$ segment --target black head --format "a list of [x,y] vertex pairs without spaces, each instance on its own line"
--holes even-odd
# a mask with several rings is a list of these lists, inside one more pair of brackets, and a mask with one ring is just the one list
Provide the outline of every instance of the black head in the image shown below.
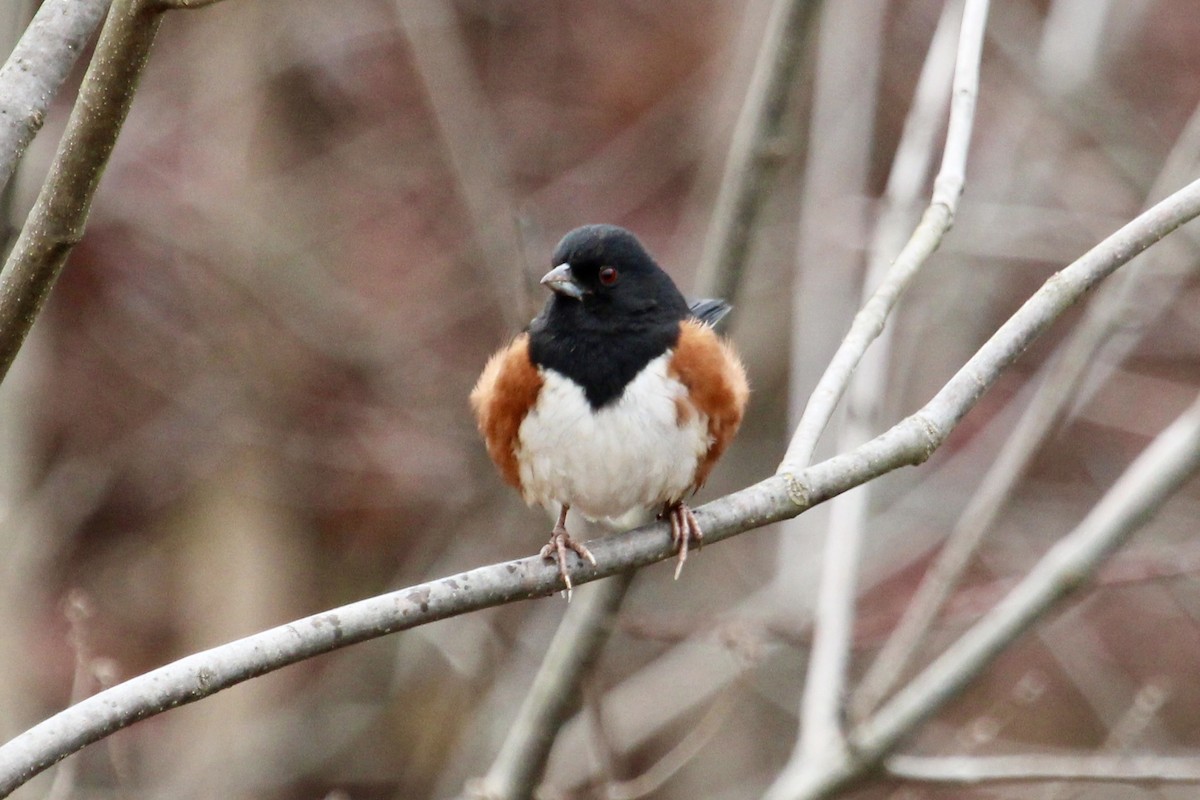
[[589,225],[572,230],[560,241],[552,256],[553,268],[541,281],[554,292],[547,310],[552,306],[587,326],[589,322],[604,320],[607,325],[625,326],[659,322],[676,322],[687,317],[689,310],[686,302],[668,275],[661,270],[634,235],[625,229],[610,225]]
[[629,231],[613,225],[588,225],[569,232],[554,250],[551,271],[541,280],[553,293],[542,313],[531,325],[531,356],[535,363],[571,378],[583,388],[591,404],[598,408],[620,397],[627,383],[648,363],[674,346],[678,339],[681,321],[688,318],[691,312],[682,294]]

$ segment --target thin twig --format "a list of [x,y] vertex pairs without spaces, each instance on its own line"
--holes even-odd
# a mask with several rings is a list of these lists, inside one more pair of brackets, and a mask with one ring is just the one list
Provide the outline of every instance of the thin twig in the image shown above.
[[763,34],[763,41],[733,134],[722,179],[712,213],[697,277],[697,284],[705,294],[735,302],[759,211],[782,161],[781,139],[786,121],[787,103],[804,50],[803,41],[819,4],[813,0],[775,0]]
[[[558,569],[536,556],[484,567],[330,610],[180,659],[97,694],[49,718],[0,747],[0,796],[4,796],[61,758],[138,721],[304,659],[387,634],[484,608],[552,593],[562,588]],[[921,464],[936,450],[978,399],[1054,320],[1101,280],[1182,224],[1200,215],[1200,181],[1196,181],[1123,226],[1071,265],[1054,275],[1014,314],[920,411],[858,448],[800,471],[777,474],[695,510],[708,545],[796,515],[849,489],[902,466]],[[588,542],[599,566],[576,564],[571,574],[576,586],[677,556],[667,524],[655,523],[627,533]],[[924,718],[910,709],[910,689],[891,702],[865,740],[882,754],[905,732]],[[928,679],[916,688],[928,693]]]
[[[1135,289],[1152,270],[1154,258],[1148,254],[1115,277],[1092,303],[1080,324],[1041,370],[1035,394],[959,516],[934,564],[930,567],[893,632],[868,669],[851,703],[851,717],[862,719],[893,689],[910,665],[942,608],[965,572],[975,552],[998,517],[1037,451],[1066,413],[1073,397],[1078,404],[1099,388],[1097,379],[1081,395],[1077,390],[1087,371],[1111,373],[1116,365],[1097,366],[1095,355],[1121,325],[1122,309],[1137,306],[1144,320],[1157,315],[1169,303],[1165,294],[1157,305]],[[1200,154],[1200,110],[1198,106],[1162,167],[1148,198],[1153,202],[1167,192],[1166,187],[1191,172]],[[1168,281],[1176,288],[1187,276],[1181,272]],[[1124,345],[1127,353],[1139,337]]]
[[[838,402],[871,341],[880,338],[872,355],[877,368],[855,375],[851,415],[839,443],[844,451],[866,439],[876,398],[881,397],[890,335],[884,336],[884,323],[900,295],[949,228],[961,190],[979,72],[979,64],[987,3],[972,0],[969,9],[954,1],[947,4],[932,43],[887,185],[888,207],[877,228],[868,286],[880,280],[880,287],[867,301],[814,394]],[[827,749],[842,747],[841,718],[853,628],[858,564],[868,497],[864,490],[839,497],[832,511],[817,601],[814,644],[801,705],[801,736],[793,759],[819,761]],[[954,32],[961,17],[953,85],[957,97],[971,100],[953,105],[941,171],[937,178],[930,210],[938,209],[933,229],[916,229],[890,271],[887,267],[905,222],[906,211],[918,193],[924,169],[914,169],[931,148],[933,125],[946,90],[938,84],[955,58]],[[817,405],[813,415],[825,416],[817,428],[807,410],[799,425],[815,432],[797,455],[806,464],[834,407]]]
[[604,581],[580,597],[564,617],[496,758],[484,778],[468,787],[465,796],[498,800],[514,800],[531,797],[542,775],[557,733],[578,702],[580,687],[612,631],[614,618],[636,573],[629,570]]
[[884,762],[888,775],[908,780],[943,783],[974,784],[987,782],[1072,781],[1161,783],[1182,782],[1191,783],[1200,782],[1200,756],[1062,755],[1025,754],[1005,756],[928,757],[905,755],[892,756]]
[[[93,668],[94,656],[90,643],[89,628],[96,609],[87,593],[79,588],[68,591],[63,603],[63,612],[69,626],[68,643],[74,653],[74,668],[71,691],[71,703],[77,703],[92,693],[95,680]],[[46,793],[46,800],[65,800],[73,795],[77,788],[77,758],[60,763],[54,775],[50,786]]]
[[719,730],[729,714],[732,706],[731,693],[726,693],[709,707],[704,715],[677,744],[640,775],[633,779],[609,784],[603,790],[604,800],[638,800],[656,791],[698,754]]
[[192,10],[207,7],[223,1],[221,0],[153,0],[154,8],[161,11],[170,10]]
[[7,185],[22,154],[44,122],[49,106],[109,8],[110,0],[48,0],[43,3],[0,71],[0,189]]
[[517,231],[510,179],[504,162],[501,142],[485,96],[472,69],[469,51],[459,32],[452,7],[440,0],[396,0],[394,6],[400,29],[406,37],[428,97],[471,225],[474,244],[471,261],[491,290],[513,332],[528,323],[533,311],[523,277],[525,265]]
[[70,253],[82,237],[92,199],[127,114],[162,15],[148,11],[145,0],[117,0],[113,4],[47,178],[0,277],[0,377],[2,381]]
[[869,345],[882,331],[888,315],[909,283],[952,225],[965,178],[965,162],[973,123],[975,99],[978,87],[982,39],[988,6],[987,0],[969,0],[964,9],[951,103],[951,113],[941,167],[935,180],[932,200],[921,221],[898,256],[889,274],[856,316],[849,331],[812,394],[787,450],[779,471],[786,471],[810,463],[818,441],[846,389],[850,377]]
[[1006,597],[872,717],[852,730],[847,748],[801,770],[794,767],[780,776],[766,798],[796,800],[828,797],[863,775],[895,748],[902,739],[960,691],[1008,645],[1062,599],[1083,585],[1110,554],[1140,528],[1186,480],[1200,470],[1200,399],[1146,448],[1073,532],[1056,544]]

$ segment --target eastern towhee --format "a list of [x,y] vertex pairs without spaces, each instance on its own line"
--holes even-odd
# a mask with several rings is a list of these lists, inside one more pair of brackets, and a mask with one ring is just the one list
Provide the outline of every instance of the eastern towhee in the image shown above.
[[489,454],[507,482],[518,488],[526,502],[558,512],[558,520],[541,557],[556,561],[568,592],[572,586],[567,566],[567,549],[596,564],[591,552],[567,533],[565,523],[569,508],[614,527],[626,528],[647,522],[657,514],[668,518],[678,554],[677,578],[692,542],[699,544],[703,533],[684,499],[701,486],[738,429],[749,394],[744,369],[733,349],[710,327],[730,310],[722,300],[702,300],[691,305],[630,232],[612,225],[588,225],[566,234],[553,253],[551,270],[540,281],[553,292],[540,315],[520,335],[490,358],[470,397]]

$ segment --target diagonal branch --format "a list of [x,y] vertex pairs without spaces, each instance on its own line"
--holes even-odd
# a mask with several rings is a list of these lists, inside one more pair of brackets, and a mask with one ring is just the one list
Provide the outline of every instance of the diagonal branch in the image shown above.
[[[0,274],[0,381],[7,373],[70,254],[83,235],[94,195],[130,108],[164,9],[206,6],[217,0],[179,0],[165,5],[159,0],[114,0],[45,183]],[[31,47],[43,36],[63,36],[60,46],[69,51],[86,40],[89,20],[103,9],[95,1],[76,3],[70,28],[53,26],[34,37]],[[60,56],[56,69],[39,76],[33,85],[48,95],[38,101],[45,104],[70,65]],[[33,122],[16,128],[18,153],[40,124],[41,105],[19,114]],[[60,10],[59,4],[49,4],[45,8]],[[0,161],[0,177],[4,177],[4,165]]]
[[612,630],[614,619],[636,573],[628,570],[602,582],[570,608],[560,624],[535,677],[531,688],[510,726],[500,751],[485,777],[467,788],[465,796],[490,800],[504,800],[531,797],[542,775],[557,733],[577,703],[580,687]]
[[[1051,434],[1072,404],[1084,402],[1088,394],[1095,391],[1103,376],[1077,393],[1086,373],[1106,372],[1094,356],[1121,326],[1123,313],[1136,305],[1139,318],[1146,320],[1162,312],[1176,288],[1196,267],[1181,271],[1168,278],[1158,277],[1168,285],[1154,296],[1145,291],[1145,280],[1152,271],[1154,256],[1149,254],[1113,279],[1089,307],[1083,319],[1041,371],[1036,391],[1012,432],[990,464],[894,630],[862,679],[851,705],[851,717],[864,718],[889,693],[909,667],[943,607],[1044,440]],[[1200,107],[1195,109],[1148,195],[1151,201],[1158,199],[1180,176],[1192,173],[1200,153]]]
[[144,0],[117,0],[113,4],[47,178],[0,276],[0,381],[4,378],[72,249],[82,238],[91,202],[127,114],[161,17],[148,9]]
[[7,184],[25,150],[42,125],[51,103],[108,9],[110,0],[49,0],[43,3],[0,71],[0,189]]
[[952,93],[951,112],[942,164],[935,182],[931,204],[882,283],[856,316],[849,331],[814,390],[781,464],[781,472],[810,463],[820,437],[846,389],[851,375],[869,346],[882,331],[888,315],[928,257],[935,251],[952,224],[965,178],[965,162],[973,124],[975,100],[978,90],[980,57],[988,0],[969,0],[964,10]]
[[829,754],[820,764],[802,764],[784,773],[766,796],[769,800],[826,798],[868,772],[908,734],[966,686],[1007,646],[1055,605],[1083,585],[1108,556],[1153,516],[1181,485],[1200,470],[1200,400],[1198,400],[1146,448],[1073,532],[1056,544],[1003,600],[872,717],[855,728],[843,750]]
[[[176,661],[99,693],[59,713],[0,746],[0,796],[4,796],[62,758],[133,723],[293,663],[383,635],[492,606],[552,593],[562,587],[558,570],[537,556],[488,566],[358,602],[287,624]],[[984,392],[1053,321],[1104,278],[1176,228],[1200,214],[1200,181],[1193,182],[1133,220],[1046,282],[921,410],[860,447],[800,471],[780,473],[695,510],[710,544],[796,515],[849,489],[902,466],[921,464],[935,451]],[[577,565],[571,578],[578,585],[676,556],[667,525],[659,523],[588,543],[600,566]],[[883,755],[907,728],[924,718],[911,710],[911,692],[929,688],[916,683],[884,709],[862,739]],[[831,758],[829,768],[845,769],[839,760]]]

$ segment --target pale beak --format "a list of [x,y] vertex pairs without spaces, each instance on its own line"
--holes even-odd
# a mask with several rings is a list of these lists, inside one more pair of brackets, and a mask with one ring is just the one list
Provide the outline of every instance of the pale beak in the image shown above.
[[556,267],[542,277],[540,283],[556,293],[578,300],[583,298],[585,291],[575,280],[569,263],[564,263]]

